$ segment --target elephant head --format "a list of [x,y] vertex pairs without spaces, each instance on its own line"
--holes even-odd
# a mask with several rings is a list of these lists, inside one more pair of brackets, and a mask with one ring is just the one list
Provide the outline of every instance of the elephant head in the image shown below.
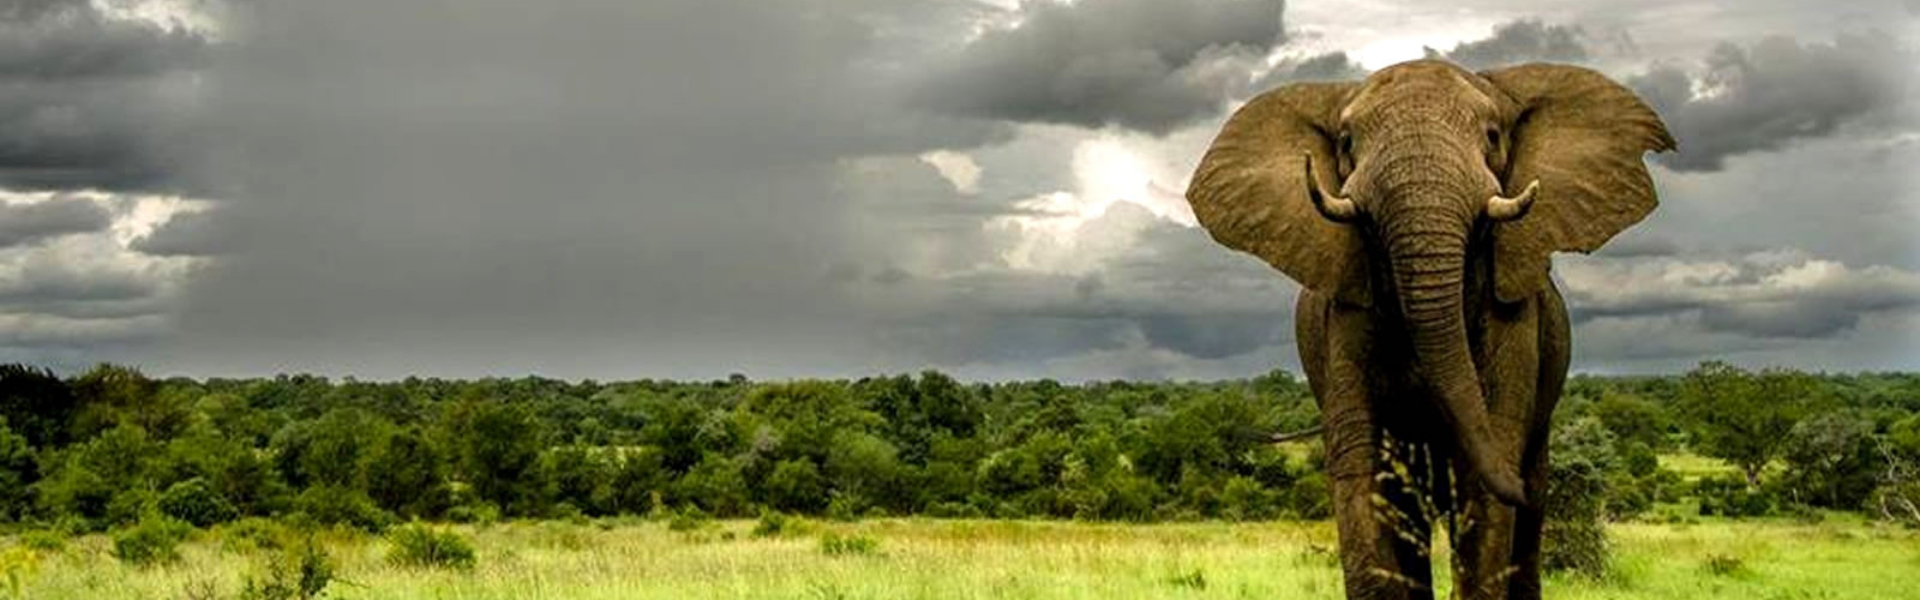
[[1197,168],[1186,195],[1200,223],[1224,246],[1254,255],[1306,287],[1348,305],[1371,307],[1380,299],[1402,319],[1415,363],[1473,470],[1487,489],[1508,503],[1525,503],[1516,454],[1497,450],[1491,436],[1483,389],[1470,355],[1464,302],[1470,241],[1490,238],[1491,266],[1491,297],[1508,304],[1532,297],[1547,283],[1550,252],[1593,250],[1656,207],[1654,188],[1643,161],[1645,152],[1674,149],[1675,143],[1655,113],[1630,91],[1592,70],[1536,63],[1475,74],[1439,60],[1419,60],[1387,67],[1358,82],[1296,83],[1257,96],[1230,117]]

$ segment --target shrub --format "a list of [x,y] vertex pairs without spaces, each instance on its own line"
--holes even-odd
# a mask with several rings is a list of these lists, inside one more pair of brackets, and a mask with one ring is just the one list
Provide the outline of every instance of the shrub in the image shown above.
[[767,510],[762,512],[759,520],[752,532],[753,537],[777,537],[794,531],[798,524],[794,519],[777,511]]
[[296,501],[295,508],[315,524],[326,525],[345,525],[376,533],[383,530],[394,521],[392,515],[381,509],[362,491],[340,486],[323,485],[310,488],[303,492]]
[[681,532],[698,530],[706,525],[710,519],[706,513],[694,506],[688,505],[673,513],[668,522],[668,528],[672,531]]
[[248,517],[222,525],[218,531],[223,549],[231,551],[242,552],[253,549],[262,550],[277,550],[286,547],[285,541],[287,537],[286,528],[276,521],[257,517]]
[[48,552],[57,552],[63,550],[66,544],[66,538],[61,532],[53,530],[34,530],[22,534],[20,540],[22,545],[32,550]]
[[1300,477],[1285,493],[1288,512],[1295,518],[1311,520],[1325,519],[1332,517],[1332,496],[1327,477],[1324,471],[1318,469],[1309,471]]
[[160,497],[157,504],[160,511],[168,516],[187,522],[197,527],[206,527],[234,519],[238,515],[233,506],[208,486],[204,480],[197,477],[172,485]]
[[174,561],[179,558],[177,546],[193,530],[190,525],[174,519],[157,515],[150,515],[133,526],[112,535],[112,555],[123,562],[142,567]]
[[1733,517],[1762,516],[1772,512],[1773,501],[1764,490],[1750,486],[1744,478],[1736,474],[1723,474],[1703,477],[1695,483],[1695,495],[1700,504],[1699,511],[1701,515],[1719,515]]
[[[1894,444],[1887,444],[1880,449],[1888,465],[1879,485],[1869,497],[1867,504],[1872,514],[1881,519],[1905,524],[1909,527],[1920,527],[1920,471],[1908,458],[1905,452],[1895,450]],[[1917,419],[1910,418],[1902,423],[1912,422]]]
[[863,508],[867,505],[865,499],[854,493],[833,490],[824,515],[831,519],[846,522],[857,521]]
[[335,577],[335,565],[323,550],[310,536],[305,542],[270,560],[261,578],[248,577],[244,585],[241,596],[242,600],[309,600],[320,597],[324,590]]
[[485,501],[479,501],[472,504],[462,504],[453,507],[445,512],[448,520],[457,523],[469,523],[483,525],[489,525],[499,521],[501,517],[501,511],[497,506]]
[[1273,495],[1262,487],[1260,483],[1249,477],[1243,476],[1233,476],[1227,480],[1219,495],[1221,516],[1232,521],[1243,521],[1269,519],[1274,513]]
[[1199,569],[1186,573],[1176,574],[1168,579],[1168,583],[1176,587],[1188,588],[1198,590],[1204,590],[1208,588],[1208,583],[1203,571]]
[[156,507],[158,496],[150,490],[141,488],[125,490],[113,495],[106,508],[104,526],[133,524],[141,520]]
[[9,429],[4,415],[0,415],[0,521],[12,521],[20,519],[29,512],[31,496],[29,486],[38,478],[34,460],[34,452],[26,437],[15,433]]
[[1714,553],[1706,555],[1701,567],[1708,573],[1719,576],[1731,576],[1740,574],[1745,572],[1744,561],[1738,557],[1734,556]]
[[1593,417],[1582,417],[1555,426],[1550,433],[1550,455],[1554,458],[1549,468],[1547,485],[1542,503],[1545,519],[1543,526],[1542,566],[1550,571],[1563,570],[1597,578],[1604,575],[1608,562],[1609,546],[1602,523],[1608,498],[1607,477],[1618,465],[1611,432]]
[[829,556],[870,555],[878,552],[879,542],[871,537],[859,535],[842,536],[836,533],[830,532],[822,536],[820,546],[823,553]]
[[471,569],[475,562],[475,553],[470,543],[458,534],[451,531],[440,531],[418,523],[397,527],[386,537],[391,545],[388,557],[390,563],[401,566],[420,568],[439,568],[465,570]]

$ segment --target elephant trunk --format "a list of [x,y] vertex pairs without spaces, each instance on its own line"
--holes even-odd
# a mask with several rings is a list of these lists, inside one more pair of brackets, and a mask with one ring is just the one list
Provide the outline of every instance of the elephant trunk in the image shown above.
[[1450,197],[1466,193],[1449,189],[1454,186],[1413,184],[1390,193],[1412,193],[1422,198],[1386,224],[1386,239],[1401,309],[1412,340],[1416,364],[1430,387],[1458,445],[1485,488],[1506,503],[1523,506],[1528,501],[1518,473],[1517,456],[1506,456],[1494,442],[1482,387],[1468,348],[1463,305],[1466,243],[1471,216],[1459,213],[1464,203]]

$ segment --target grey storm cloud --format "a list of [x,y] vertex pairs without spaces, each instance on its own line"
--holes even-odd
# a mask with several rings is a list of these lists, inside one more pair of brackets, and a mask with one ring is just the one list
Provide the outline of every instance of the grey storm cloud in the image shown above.
[[231,251],[233,231],[222,227],[216,209],[177,213],[146,235],[135,239],[128,245],[131,249],[145,254],[159,256],[208,256],[222,254]]
[[39,0],[12,4],[0,14],[0,186],[30,189],[83,189],[129,190],[179,187],[174,157],[191,133],[193,73],[203,65],[207,40],[195,33],[146,21],[112,18],[88,0]]
[[0,303],[43,307],[74,302],[120,302],[141,300],[153,296],[159,288],[154,280],[135,271],[119,270],[105,272],[90,270],[52,260],[31,260],[0,284]]
[[52,199],[29,204],[0,204],[0,248],[16,246],[63,235],[102,231],[111,224],[111,217],[97,202],[83,198],[57,197]]
[[1911,101],[1911,81],[1916,54],[1884,33],[1841,34],[1833,43],[1802,43],[1787,37],[1769,37],[1748,48],[1723,42],[1704,59],[1704,72],[1692,74],[1678,65],[1664,64],[1631,79],[1630,84],[1660,113],[1679,143],[1679,152],[1657,156],[1662,163],[1677,171],[1719,171],[1730,156],[1783,149],[1796,141],[1832,135],[1844,125],[1898,120],[1897,110]]
[[1863,315],[1877,313],[1910,313],[1920,309],[1920,274],[1885,266],[1854,268],[1838,262],[1816,259],[1794,251],[1766,251],[1715,260],[1697,255],[1687,258],[1603,258],[1563,261],[1561,270],[1576,323],[1588,323],[1598,319],[1625,319],[1685,315],[1706,330],[1755,338],[1825,338],[1847,333],[1856,327]]
[[1579,26],[1548,25],[1537,19],[1521,19],[1496,26],[1492,36],[1486,39],[1464,42],[1445,52],[1432,48],[1425,48],[1429,57],[1443,57],[1468,68],[1477,70],[1507,65],[1538,61],[1579,63],[1588,60],[1589,54],[1582,37],[1586,34]]
[[[1009,125],[928,113],[908,107],[900,89],[911,73],[897,62],[885,24],[952,18],[941,30],[964,36],[966,17],[927,3],[858,0],[732,3],[685,0],[612,4],[586,0],[543,2],[539,19],[527,19],[524,1],[463,1],[454,20],[437,4],[366,1],[261,3],[215,48],[207,113],[221,135],[194,174],[248,192],[222,198],[216,234],[232,250],[190,280],[168,355],[246,372],[321,368],[365,374],[524,372],[706,375],[740,371],[761,375],[871,372],[892,364],[863,351],[869,322],[845,273],[874,272],[920,236],[879,214],[857,211],[840,182],[850,165],[868,157],[970,147],[1005,137]],[[929,227],[953,227],[928,215]]]
[[929,68],[927,79],[916,91],[919,103],[955,115],[1016,121],[1067,124],[1091,127],[1117,125],[1158,134],[1220,114],[1229,96],[1240,91],[1269,48],[1285,40],[1282,0],[1083,0],[1071,3],[1032,1],[1021,4],[1017,27],[992,29]]
[[1207,360],[1238,356],[1290,339],[1291,285],[1259,261],[1220,249],[1202,230],[1157,219],[1136,204],[1116,203],[1102,216],[1083,225],[1083,235],[1109,237],[1113,240],[1082,240],[1084,245],[1112,241],[1116,250],[1089,273],[1060,273],[1005,269],[980,270],[935,281],[912,281],[933,294],[933,308],[888,322],[888,341],[904,351],[926,352],[943,363],[1013,363],[1062,359],[1090,352],[1119,350],[1131,343],[1187,359]]
[[1276,65],[1247,87],[1249,93],[1259,93],[1289,83],[1301,81],[1338,81],[1363,79],[1370,72],[1354,61],[1343,51],[1335,51],[1290,61],[1284,61]]
[[[938,368],[973,377],[1245,376],[1291,361],[1293,284],[1257,260],[1219,247],[1205,233],[1120,201],[1049,247],[1063,266],[1008,258],[1036,234],[996,223],[1058,217],[1030,200],[1061,191],[1090,206],[1132,158],[1154,172],[1190,170],[1230,103],[1285,81],[1360,78],[1366,71],[1341,50],[1265,62],[1287,38],[1280,0],[1095,0],[1026,2],[1014,10],[951,0],[793,0],[765,2],[547,0],[532,19],[524,0],[470,0],[456,4],[362,0],[234,2],[213,39],[143,21],[118,21],[81,0],[0,3],[0,188],[183,191],[220,202],[214,211],[180,213],[126,245],[106,231],[19,243],[0,262],[0,360],[29,359],[19,347],[87,349],[38,354],[65,365],[124,359],[157,372],[209,375],[310,371],[361,376],[542,374],[565,377],[839,376]],[[1881,258],[1901,248],[1905,195],[1838,130],[1888,120],[1895,97],[1858,108],[1788,82],[1866,81],[1846,73],[1886,73],[1873,39],[1737,48],[1705,69],[1664,65],[1637,82],[1682,134],[1682,149],[1734,154],[1784,148],[1713,174],[1659,169],[1663,211],[1596,255],[1556,266],[1578,316],[1581,363],[1646,365],[1735,352],[1782,352],[1892,331],[1915,311],[1911,264]],[[1732,4],[1639,2],[1617,14],[1704,9],[1739,35],[1703,26],[1642,30],[1636,17],[1593,22],[1594,9],[1567,1],[1446,52],[1463,63],[1541,60],[1628,60],[1561,21],[1607,35],[1631,29],[1648,56],[1697,55],[1714,39],[1747,39],[1793,12],[1783,0],[1731,25]],[[918,156],[940,149],[981,169],[959,186]],[[1792,242],[1811,251],[1786,261],[1699,248],[1777,247]],[[1850,214],[1801,201],[1830,191],[1863,197]],[[1083,146],[1112,142],[1120,159],[1082,170]],[[60,222],[0,217],[26,240]],[[1833,353],[1841,365],[1878,351],[1881,346]],[[101,202],[116,219],[136,214],[118,199]],[[1486,14],[1513,15],[1509,2],[1485,0]],[[1888,151],[1890,166],[1912,156],[1909,148]]]

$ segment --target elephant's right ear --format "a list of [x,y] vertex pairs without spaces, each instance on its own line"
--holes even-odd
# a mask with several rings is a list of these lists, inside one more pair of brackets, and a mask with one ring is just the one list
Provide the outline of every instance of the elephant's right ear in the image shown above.
[[1186,196],[1199,222],[1223,245],[1256,256],[1306,287],[1350,304],[1371,305],[1365,252],[1360,234],[1352,226],[1335,223],[1322,216],[1309,199],[1304,158],[1310,153],[1315,176],[1327,184],[1324,189],[1338,189],[1331,137],[1337,125],[1339,113],[1359,84],[1350,83],[1296,83],[1256,96],[1228,119],[1193,175]]

